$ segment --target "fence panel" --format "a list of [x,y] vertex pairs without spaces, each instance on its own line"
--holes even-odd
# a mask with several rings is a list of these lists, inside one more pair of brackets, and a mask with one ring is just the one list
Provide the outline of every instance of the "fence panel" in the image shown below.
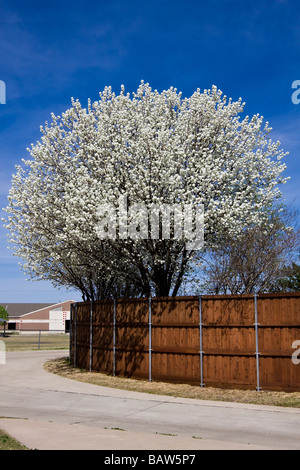
[[156,298],[152,299],[152,350],[153,357],[152,362],[152,376],[154,380],[167,380],[181,382],[195,382],[199,383],[199,353],[200,349],[199,328],[199,301],[197,297],[178,297],[176,298]]
[[256,388],[255,334],[254,328],[255,318],[255,309],[253,296],[202,296],[202,303],[203,335],[203,350],[204,348],[203,370],[204,380],[206,385],[216,385],[225,387]]
[[260,353],[260,379],[262,388],[266,388],[274,390],[281,390],[283,383],[286,391],[295,391],[300,390],[300,367],[293,363],[291,359],[293,350],[292,347],[293,342],[300,339],[300,300],[298,294],[287,294],[284,296],[276,294],[258,296],[258,309],[259,331],[258,337]]
[[114,310],[113,301],[104,301],[100,302],[95,302],[88,307],[92,310],[93,325],[92,323],[92,343],[90,346],[92,356],[91,361],[91,368],[100,372],[105,372],[112,373],[113,367],[113,314]]
[[121,300],[117,302],[116,311],[116,338],[115,342],[116,354],[116,375],[121,375],[129,377],[147,377],[149,368],[149,342],[148,319],[148,299],[131,299],[129,300]]
[[76,341],[75,356],[76,364],[82,368],[89,369],[89,346],[90,342],[89,339],[90,323],[90,319],[87,313],[89,310],[89,305],[88,301],[83,303],[78,303],[76,307]]

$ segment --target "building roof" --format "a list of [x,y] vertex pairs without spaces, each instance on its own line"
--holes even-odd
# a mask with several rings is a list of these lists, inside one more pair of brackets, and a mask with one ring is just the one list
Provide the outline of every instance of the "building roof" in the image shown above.
[[1,305],[5,308],[8,313],[9,318],[13,317],[17,317],[38,311],[46,308],[59,306],[60,305],[66,302],[75,302],[71,300],[67,300],[62,302],[61,302],[53,304],[54,303],[2,303],[0,301],[0,305]]

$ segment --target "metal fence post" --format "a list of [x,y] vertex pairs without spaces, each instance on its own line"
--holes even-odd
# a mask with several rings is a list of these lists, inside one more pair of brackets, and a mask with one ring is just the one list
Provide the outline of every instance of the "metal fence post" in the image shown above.
[[258,337],[258,328],[259,324],[258,321],[257,302],[257,294],[254,294],[255,317],[255,324],[254,322],[255,330],[255,334],[256,350],[255,354],[256,358],[256,367],[257,385],[256,389],[257,391],[261,390],[260,383],[259,361],[259,357],[260,353],[259,354]]
[[90,304],[90,355],[89,366],[89,370],[92,371],[92,365],[93,347],[93,302],[91,299]]
[[204,354],[203,347],[203,331],[202,312],[202,297],[200,294],[199,299],[199,325],[200,345],[200,386],[202,387],[206,386],[205,385],[203,381],[203,352]]
[[76,367],[76,353],[77,335],[77,314],[78,304],[76,301],[75,307],[74,324],[74,353],[73,366]]
[[72,332],[73,312],[74,304],[71,304],[70,307],[70,323],[69,340],[69,359],[71,363],[72,346]]
[[151,297],[149,297],[149,339],[149,382],[152,382],[152,312]]
[[113,303],[113,376],[117,375],[116,374],[116,301],[114,298]]

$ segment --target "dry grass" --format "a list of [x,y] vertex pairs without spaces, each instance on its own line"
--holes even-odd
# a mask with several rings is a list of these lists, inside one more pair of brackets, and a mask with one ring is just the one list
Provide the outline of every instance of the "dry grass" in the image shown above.
[[29,450],[25,446],[20,443],[15,439],[5,432],[1,430],[0,431],[0,451],[5,450]]
[[209,387],[202,387],[183,384],[177,384],[161,382],[151,382],[144,380],[139,380],[120,377],[115,377],[96,372],[90,372],[73,367],[69,362],[67,357],[46,362],[44,367],[49,372],[71,379],[104,387],[116,388],[126,390],[154,394],[195,399],[218,401],[234,402],[275,406],[291,407],[300,408],[300,392],[283,392],[267,391],[224,389]]

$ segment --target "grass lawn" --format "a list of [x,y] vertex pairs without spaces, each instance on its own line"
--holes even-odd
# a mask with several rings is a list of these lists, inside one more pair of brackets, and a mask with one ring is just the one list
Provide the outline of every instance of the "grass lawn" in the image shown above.
[[39,338],[39,333],[25,334],[13,334],[7,333],[5,337],[0,334],[0,340],[4,342],[6,351],[15,351],[36,350],[41,349],[39,350],[69,349],[69,334],[50,334],[42,333]]
[[[28,449],[16,440],[6,433],[0,429],[0,451],[3,450],[28,450]],[[0,423],[1,425],[1,420]]]
[[140,380],[109,376],[103,373],[94,372],[90,372],[73,367],[69,362],[68,358],[62,358],[46,362],[44,366],[47,371],[72,379],[101,386],[133,391],[179,397],[206,400],[233,402],[274,406],[278,406],[300,408],[300,392],[285,392],[245,390],[218,389],[220,388],[194,386],[185,384],[177,384],[161,382],[150,382],[146,380]]

